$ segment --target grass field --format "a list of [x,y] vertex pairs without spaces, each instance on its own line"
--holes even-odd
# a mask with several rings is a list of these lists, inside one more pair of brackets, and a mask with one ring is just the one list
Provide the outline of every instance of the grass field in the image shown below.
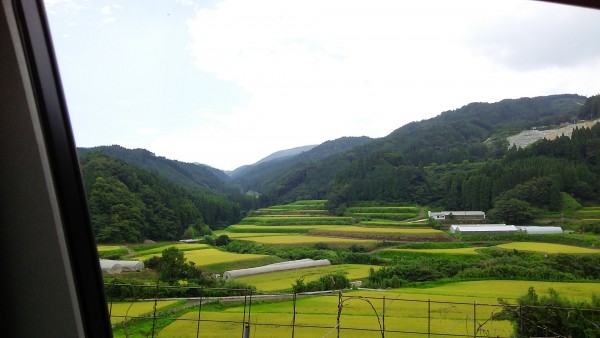
[[503,244],[496,246],[504,249],[525,251],[538,252],[550,254],[562,253],[569,254],[600,254],[600,250],[559,244],[546,243],[530,242],[513,242],[511,243]]
[[341,264],[292,270],[275,272],[237,278],[235,280],[255,286],[259,291],[274,291],[289,290],[294,283],[301,277],[306,282],[318,279],[322,275],[330,273],[346,273],[346,277],[351,280],[358,280],[368,277],[370,268],[379,268],[375,266],[356,264]]
[[[342,337],[381,337],[380,331],[349,331],[348,328],[357,328],[379,330],[380,326],[374,311],[382,318],[383,298],[385,296],[385,330],[399,330],[405,333],[396,333],[386,332],[386,337],[425,337],[407,332],[428,332],[428,305],[431,305],[431,332],[443,335],[458,335],[473,336],[473,304],[477,301],[476,317],[477,321],[487,333],[480,332],[481,336],[512,336],[512,325],[503,321],[485,321],[497,309],[497,297],[513,300],[526,292],[529,286],[534,286],[539,294],[544,294],[548,288],[553,288],[566,297],[579,300],[590,299],[592,293],[600,293],[600,283],[561,283],[518,281],[483,281],[454,283],[431,288],[409,288],[381,291],[352,291],[343,294],[343,306],[340,321]],[[323,337],[336,336],[335,328],[338,308],[338,295],[298,298],[295,310],[295,323],[302,325],[328,326],[328,328],[295,328],[295,337]],[[282,326],[292,324],[294,310],[292,301],[252,304],[251,337],[291,337],[291,328]],[[221,323],[201,322],[200,337],[234,337],[241,334],[244,306],[208,308],[202,312],[202,319],[226,321],[238,321],[241,323]],[[160,337],[196,337],[197,319],[198,313],[193,311],[183,316],[186,321],[177,321],[168,326],[160,332]],[[366,300],[370,301],[374,308],[367,304]],[[464,304],[452,304],[439,302],[451,302]],[[256,325],[260,323],[273,325]]]

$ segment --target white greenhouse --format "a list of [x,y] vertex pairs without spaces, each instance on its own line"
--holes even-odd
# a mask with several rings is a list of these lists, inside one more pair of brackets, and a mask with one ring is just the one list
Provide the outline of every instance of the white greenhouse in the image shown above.
[[519,230],[528,234],[562,234],[564,230],[560,227],[552,226],[518,226]]
[[322,266],[326,266],[331,264],[329,260],[325,259],[320,260],[304,259],[300,259],[302,260],[289,261],[271,264],[263,266],[251,268],[235,270],[232,270],[224,272],[223,277],[225,279],[230,279],[239,277],[252,275],[271,272],[290,270],[312,267]]
[[460,227],[461,228],[474,227],[505,227],[508,225],[504,224],[459,224],[455,225],[451,225],[450,228],[450,233],[457,233],[457,229]]
[[128,272],[141,271],[144,269],[144,263],[140,261],[126,261],[112,260],[100,259],[100,266],[102,271],[111,274],[119,274],[124,271]]
[[454,233],[461,234],[480,234],[503,233],[513,233],[520,231],[513,225],[496,225],[474,226],[467,226],[459,225],[455,227]]

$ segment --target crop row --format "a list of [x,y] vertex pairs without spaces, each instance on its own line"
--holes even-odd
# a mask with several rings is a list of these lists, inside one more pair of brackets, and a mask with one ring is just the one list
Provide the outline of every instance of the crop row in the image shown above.
[[414,218],[418,216],[418,214],[414,213],[393,213],[389,212],[391,213],[352,213],[353,216],[359,216],[363,218],[378,219],[396,220],[400,221],[409,219]]
[[400,207],[350,207],[346,209],[347,212],[354,213],[402,213],[407,212],[418,213],[420,208],[411,206],[402,206]]
[[353,219],[350,217],[245,217],[239,224],[269,225],[273,226],[284,225],[349,225],[353,223]]

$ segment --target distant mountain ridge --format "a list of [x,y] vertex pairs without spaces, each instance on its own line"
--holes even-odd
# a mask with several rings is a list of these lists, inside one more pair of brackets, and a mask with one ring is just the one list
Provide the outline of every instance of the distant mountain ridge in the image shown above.
[[278,151],[254,163],[254,165],[285,157],[294,156],[312,149],[313,148],[317,146],[318,145],[309,145],[305,146],[302,146],[284,150]]
[[457,109],[444,112],[430,119],[410,123],[395,130],[386,137],[374,139],[367,137],[345,137],[328,141],[316,146],[304,146],[276,152],[250,165],[243,166],[229,173],[208,166],[168,160],[143,149],[131,150],[116,146],[79,149],[80,152],[102,151],[184,186],[236,194],[254,191],[259,193],[261,206],[291,202],[300,199],[327,199],[339,205],[347,201],[391,201],[434,205],[452,202],[452,197],[446,195],[453,181],[465,183],[464,179],[457,181],[452,178],[457,175],[464,177],[484,164],[502,159],[508,150],[507,137],[537,126],[555,126],[571,121],[579,115],[582,102],[591,107],[585,116],[595,116],[597,109],[583,96],[572,94],[563,94],[530,98],[508,99],[493,103],[471,103]]

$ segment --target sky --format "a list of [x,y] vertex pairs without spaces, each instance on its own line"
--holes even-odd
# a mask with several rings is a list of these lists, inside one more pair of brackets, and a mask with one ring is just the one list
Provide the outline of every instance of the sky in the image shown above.
[[600,93],[600,11],[535,1],[502,1],[292,0],[127,0],[45,0],[45,4],[76,143],[80,147],[118,144],[127,148],[143,148],[166,158],[206,164],[226,171],[258,161],[276,151],[320,143],[346,136],[383,137],[409,122],[428,119],[472,102],[496,102],[504,99],[568,93],[590,96]]

